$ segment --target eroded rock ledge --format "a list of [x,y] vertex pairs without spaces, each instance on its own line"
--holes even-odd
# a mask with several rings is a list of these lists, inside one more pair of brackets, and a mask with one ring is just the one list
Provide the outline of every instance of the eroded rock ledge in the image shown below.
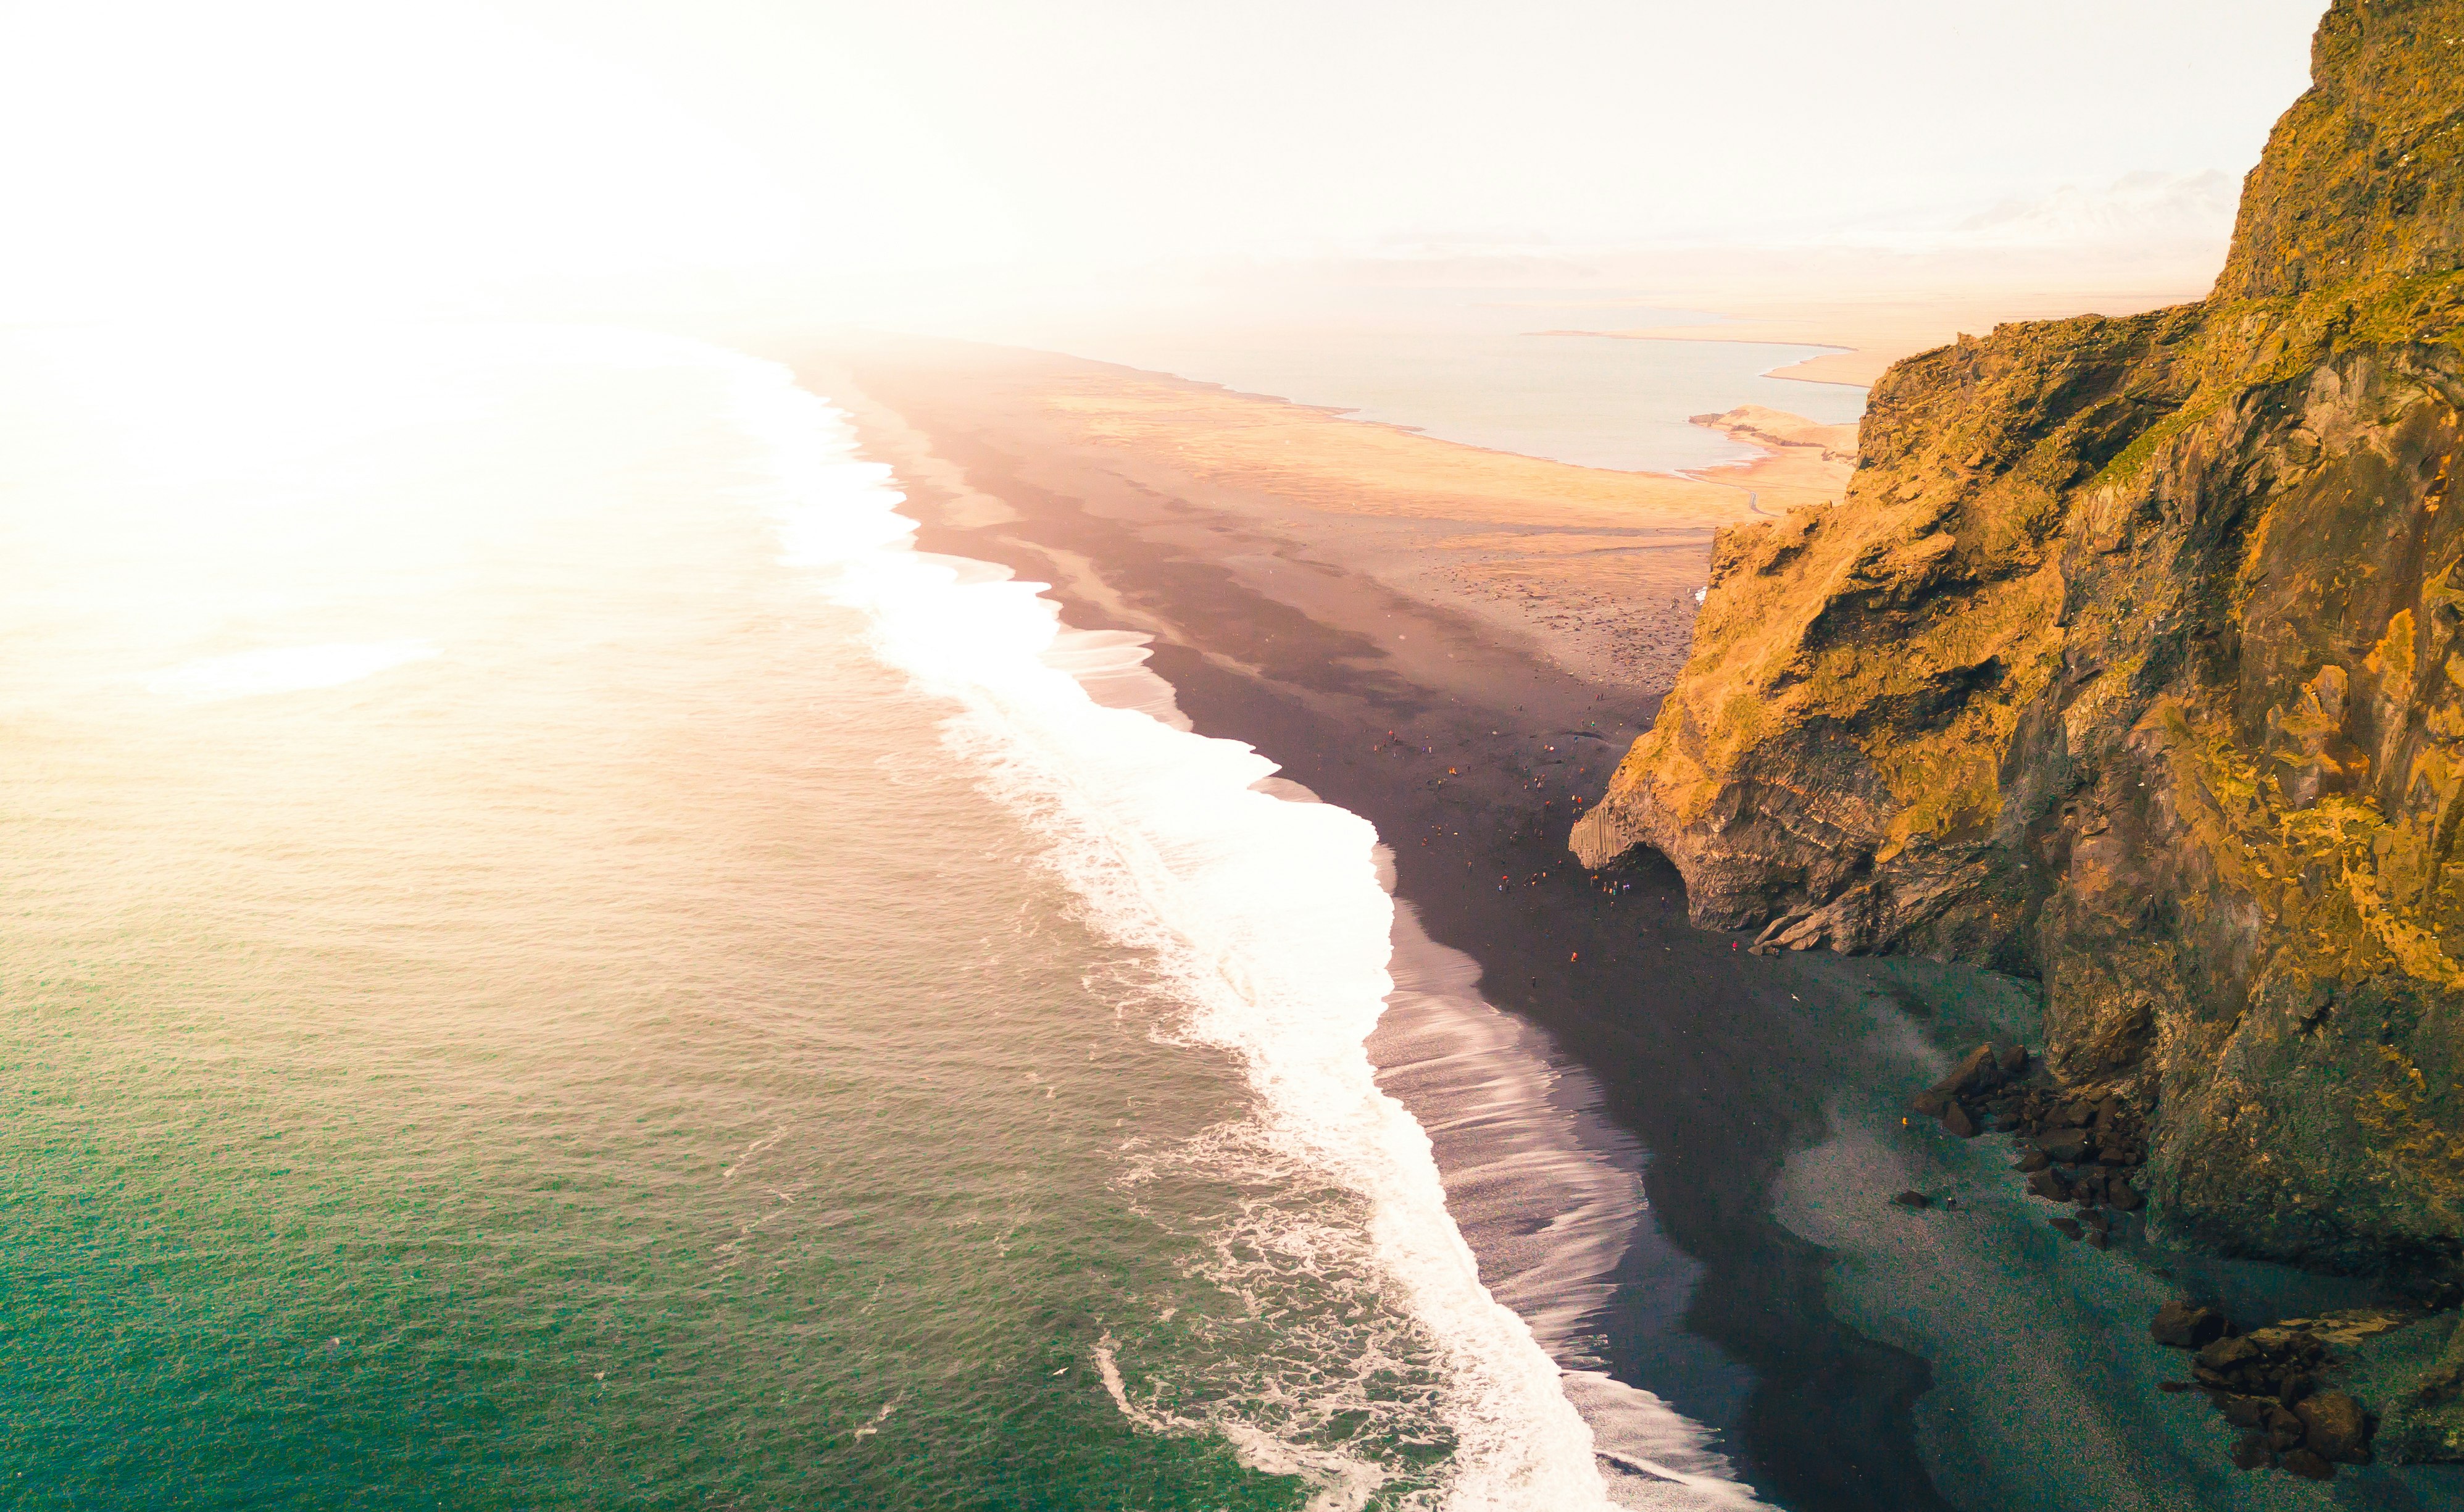
[[2246,188],[2232,258],[2209,300],[2138,316],[2010,325],[1899,364],[1875,387],[1846,502],[1721,533],[1693,653],[1675,690],[1573,838],[1589,866],[1647,844],[1683,871],[1698,923],[1757,930],[1768,947],[1913,951],[2037,974],[2046,986],[2048,1059],[2059,1078],[2121,1089],[2145,1119],[2149,1199],[2159,1220],[2233,1251],[2330,1268],[2453,1271],[2464,1232],[2464,500],[2453,507],[2464,378],[2464,0],[2338,0],[2321,24],[2311,90],[2284,116]]

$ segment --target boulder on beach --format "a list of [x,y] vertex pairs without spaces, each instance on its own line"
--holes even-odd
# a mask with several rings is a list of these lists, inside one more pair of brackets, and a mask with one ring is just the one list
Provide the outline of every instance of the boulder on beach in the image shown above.
[[2274,1403],[2267,1398],[2222,1393],[2214,1398],[2214,1405],[2227,1421],[2236,1427],[2264,1430],[2268,1428]]
[[2225,1336],[2228,1324],[2225,1316],[2216,1309],[2178,1300],[2165,1303],[2149,1323],[2149,1334],[2154,1343],[2170,1347],[2199,1349]]
[[2236,1467],[2245,1470],[2255,1470],[2273,1467],[2277,1461],[2277,1456],[2266,1435],[2257,1432],[2242,1435],[2232,1452],[2232,1459]]
[[2281,1455],[2280,1465],[2285,1471],[2300,1478],[2316,1480],[2328,1480],[2335,1475],[2335,1468],[2332,1463],[2307,1449],[2294,1448]]
[[2199,1381],[2222,1390],[2232,1390],[2239,1384],[2234,1378],[2240,1370],[2262,1362],[2259,1351],[2247,1338],[2227,1336],[2200,1349],[2194,1359],[2193,1374]]
[[2357,1464],[2367,1460],[2368,1423],[2359,1401],[2343,1390],[2323,1390],[2305,1397],[2294,1405],[2293,1411],[2304,1427],[2304,1446],[2326,1460]]
[[2079,1163],[2086,1153],[2088,1142],[2082,1134],[2073,1130],[2045,1135],[2037,1141],[2038,1146],[2053,1162],[2064,1164]]
[[1943,1078],[1929,1090],[1948,1098],[1967,1091],[1977,1090],[1999,1081],[2000,1072],[1997,1054],[1991,1045],[1979,1045],[1971,1051]]

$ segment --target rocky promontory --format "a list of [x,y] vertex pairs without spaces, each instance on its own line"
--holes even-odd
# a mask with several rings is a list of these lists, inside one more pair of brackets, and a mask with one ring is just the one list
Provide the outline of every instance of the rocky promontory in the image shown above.
[[2395,1277],[2431,1291],[2453,1280],[2464,1240],[2464,500],[2450,508],[2464,417],[2464,0],[2337,0],[2320,26],[2311,88],[2284,116],[2246,186],[2231,259],[2206,301],[2131,317],[2013,324],[1899,363],[1875,387],[1845,501],[1720,531],[1693,650],[1677,685],[1573,840],[1592,867],[1648,845],[1682,871],[1699,924],[1758,931],[1762,947],[1917,952],[2035,976],[2044,984],[2046,1061],[2069,1100],[2125,1126],[2151,1225],[2237,1254]]

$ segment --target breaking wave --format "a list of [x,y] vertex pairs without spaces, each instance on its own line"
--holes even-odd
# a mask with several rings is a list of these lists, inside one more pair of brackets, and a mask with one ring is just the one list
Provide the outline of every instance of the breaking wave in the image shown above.
[[957,709],[944,727],[947,749],[1043,835],[1088,924],[1135,963],[1106,984],[1126,1011],[1149,1012],[1159,1035],[1237,1056],[1255,1098],[1246,1117],[1168,1145],[1127,1132],[1120,1182],[1131,1194],[1183,1181],[1238,1193],[1192,1237],[1228,1304],[1198,1326],[1207,1349],[1141,1352],[1133,1320],[1112,1320],[1091,1361],[1122,1414],[1149,1432],[1220,1435],[1254,1469],[1304,1478],[1317,1509],[1390,1506],[1572,1509],[1597,1505],[1706,1505],[1752,1500],[1675,1414],[1641,1393],[1653,1431],[1595,1444],[1595,1424],[1636,1423],[1636,1410],[1578,1412],[1573,1399],[1628,1392],[1598,1371],[1569,1376],[1527,1318],[1492,1296],[1450,1212],[1428,1133],[1378,1082],[1364,1044],[1388,1006],[1397,917],[1370,823],[1273,779],[1275,766],[1244,745],[1192,733],[1135,635],[1069,631],[1040,589],[983,564],[916,551],[890,469],[859,458],[845,420],[774,367],[745,363],[736,411],[778,461],[778,517],[789,564],[811,570],[827,596],[869,613],[876,654]]

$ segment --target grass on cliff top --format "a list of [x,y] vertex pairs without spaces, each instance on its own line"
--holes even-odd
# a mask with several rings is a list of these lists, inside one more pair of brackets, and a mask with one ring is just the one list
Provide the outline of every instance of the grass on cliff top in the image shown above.
[[2202,331],[2206,369],[2192,397],[2124,448],[2086,485],[2089,489],[2136,485],[2167,444],[2249,390],[2298,381],[2336,355],[2354,348],[2435,345],[2464,349],[2464,271],[2432,276],[2356,281],[2295,297],[2210,303]]

